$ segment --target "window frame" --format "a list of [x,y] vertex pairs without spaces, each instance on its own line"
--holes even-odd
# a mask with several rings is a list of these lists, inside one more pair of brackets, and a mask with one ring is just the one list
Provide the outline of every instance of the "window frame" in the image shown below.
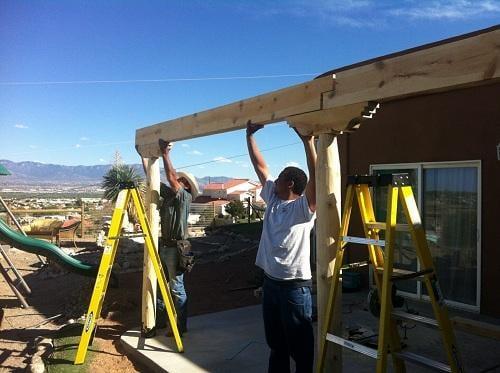
[[[477,246],[476,301],[476,305],[467,304],[451,300],[446,300],[445,303],[451,307],[479,313],[481,302],[481,277],[482,273],[481,252],[481,242],[482,238],[481,231],[481,218],[482,196],[481,184],[482,174],[482,167],[481,160],[466,160],[462,161],[430,162],[397,163],[381,164],[370,164],[369,169],[371,175],[377,170],[406,169],[416,169],[418,192],[416,196],[418,210],[421,212],[423,204],[423,175],[424,169],[445,168],[468,167],[477,169]],[[422,289],[422,283],[418,280],[416,294],[404,291],[398,291],[402,296],[418,300],[429,301],[429,296],[423,294]],[[373,281],[372,270],[370,266],[370,286],[373,286]],[[417,270],[420,270],[420,264],[417,260]],[[373,190],[370,188],[373,199],[374,197]]]

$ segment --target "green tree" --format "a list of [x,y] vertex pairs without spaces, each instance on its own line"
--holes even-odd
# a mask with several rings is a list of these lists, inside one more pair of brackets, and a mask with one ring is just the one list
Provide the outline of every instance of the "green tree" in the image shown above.
[[[132,166],[118,163],[113,165],[109,171],[103,176],[103,181],[101,185],[104,190],[104,197],[114,203],[117,199],[122,184],[129,184],[134,183],[143,194],[145,189],[143,179]],[[134,209],[129,206],[128,213],[130,218],[134,223],[136,220],[136,215]]]
[[235,200],[236,201],[232,201],[225,207],[225,211],[229,214],[234,218],[240,218],[246,215],[246,211],[245,207],[241,201]]

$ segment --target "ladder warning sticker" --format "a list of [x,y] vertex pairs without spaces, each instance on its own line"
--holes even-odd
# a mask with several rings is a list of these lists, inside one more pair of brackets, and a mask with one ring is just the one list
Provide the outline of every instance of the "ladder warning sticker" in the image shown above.
[[87,318],[87,320],[85,326],[85,332],[88,332],[92,323],[93,318],[94,314],[94,312],[92,311]]

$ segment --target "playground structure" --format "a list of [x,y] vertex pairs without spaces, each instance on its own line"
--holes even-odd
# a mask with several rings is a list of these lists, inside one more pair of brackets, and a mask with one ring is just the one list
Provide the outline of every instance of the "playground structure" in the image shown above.
[[[95,277],[97,273],[97,268],[93,265],[82,262],[66,253],[58,246],[52,243],[52,238],[56,239],[56,243],[59,244],[62,237],[61,232],[63,223],[59,224],[57,228],[57,233],[54,229],[50,229],[48,236],[51,238],[51,242],[35,238],[28,236],[19,224],[17,220],[0,196],[1,204],[17,227],[18,231],[13,230],[4,221],[0,219],[0,252],[9,267],[5,269],[0,262],[0,271],[14,293],[21,303],[23,307],[28,308],[28,303],[17,287],[22,286],[24,290],[28,295],[32,292],[2,246],[1,242],[21,250],[37,255],[41,263],[45,264],[43,257],[51,259],[64,267],[70,271],[86,276]],[[65,232],[70,232],[69,237],[75,246],[74,233],[79,225],[75,223],[68,227]],[[4,166],[0,165],[0,175],[10,175]],[[7,271],[11,270],[17,280],[12,280]]]
[[[316,172],[317,198],[316,263],[317,273],[318,330],[323,330],[325,310],[329,285],[336,254],[334,244],[337,240],[340,225],[341,165],[336,136],[354,130],[374,116],[377,110],[384,110],[384,104],[405,98],[455,90],[464,88],[497,83],[500,79],[500,26],[483,30],[370,60],[330,71],[308,82],[243,100],[234,103],[138,129],[136,133],[136,146],[140,154],[148,159],[147,176],[150,189],[150,221],[157,221],[155,196],[159,191],[159,138],[177,141],[242,129],[248,121],[263,125],[284,121],[303,134],[312,134],[318,138],[318,164]],[[154,302],[156,290],[150,285],[156,283],[152,267],[145,266],[143,282],[143,326],[150,327],[154,324]],[[342,371],[342,363],[340,347],[330,349],[326,357],[325,366],[328,371]],[[334,317],[330,331],[338,334],[340,330],[340,320]],[[341,302],[338,296],[334,305],[333,314],[338,314]],[[152,224],[154,236],[157,224]]]

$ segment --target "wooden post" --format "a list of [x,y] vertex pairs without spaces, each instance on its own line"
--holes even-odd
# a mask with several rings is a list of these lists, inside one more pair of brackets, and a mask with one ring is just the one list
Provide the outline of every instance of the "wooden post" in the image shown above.
[[[158,209],[160,188],[160,170],[158,158],[149,158],[147,161],[147,188],[145,205],[147,210],[149,223],[151,227],[152,241],[158,244],[160,218]],[[145,244],[144,249],[143,278],[142,299],[142,330],[149,330],[155,326],[157,283],[157,279],[152,262],[149,257]]]
[[81,232],[81,237],[83,240],[84,234],[84,217],[85,205],[83,201],[81,203],[81,222],[80,226]]
[[[337,140],[334,134],[321,134],[319,137],[317,153],[318,153],[316,176],[317,210],[316,235],[316,265],[317,287],[318,333],[318,346],[320,345],[319,340],[324,323],[329,291],[334,264],[335,253],[335,243],[338,238],[340,223],[341,199],[341,171]],[[325,372],[342,372],[342,354],[341,347],[328,341],[326,347]],[[329,331],[337,335],[341,335],[341,292],[339,292],[334,308],[332,327]]]

